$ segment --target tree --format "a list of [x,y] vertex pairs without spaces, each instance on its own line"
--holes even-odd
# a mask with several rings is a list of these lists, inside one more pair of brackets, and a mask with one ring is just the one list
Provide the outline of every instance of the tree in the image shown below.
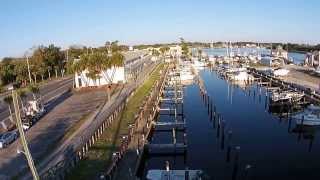
[[187,44],[183,38],[180,38],[180,40],[181,44],[180,42],[182,50],[182,55],[187,58],[189,57],[189,49]]
[[16,63],[15,61],[14,71],[16,78],[16,82],[23,85],[24,86],[26,86],[28,78],[28,74],[27,65],[25,61],[17,61]]
[[44,62],[46,65],[52,67],[50,68],[55,70],[56,76],[57,78],[57,72],[62,70],[64,66],[64,56],[63,52],[61,52],[59,47],[57,47],[52,44],[47,47],[44,48]]
[[24,99],[27,95],[26,96],[26,91],[22,89],[21,89],[17,91],[18,95],[18,96],[20,99],[22,109],[25,114],[25,112],[26,110],[24,104]]
[[4,102],[8,105],[9,113],[9,117],[10,121],[14,123],[13,117],[12,114],[13,114],[11,108],[11,106],[13,102],[12,96],[10,95],[9,95],[4,98]]
[[120,50],[120,48],[118,44],[119,41],[116,40],[116,41],[111,42],[111,48],[110,46],[111,50],[111,53],[119,52]]
[[96,85],[96,80],[99,79],[99,86],[100,84],[100,74],[102,70],[103,66],[103,61],[104,55],[105,54],[96,52],[88,55],[84,55],[84,57],[86,60],[86,67],[87,71],[88,71],[86,75],[91,79],[93,80]]
[[201,58],[202,54],[202,50],[200,49],[198,49],[198,58]]
[[[30,85],[28,88],[31,93],[32,93],[34,100],[37,100],[36,95],[39,94],[40,94],[40,88],[36,85]],[[41,95],[40,96],[41,98]]]
[[166,52],[170,50],[171,49],[167,46],[164,46],[160,48],[160,51],[164,59],[164,57]]
[[44,66],[46,56],[45,53],[45,47],[43,46],[39,46],[33,53],[33,54],[30,61],[30,70],[34,80],[34,83],[37,83],[37,76],[42,73],[40,72],[46,71],[42,68],[45,68],[45,64]]
[[159,56],[160,54],[158,50],[154,49],[152,49],[152,55],[155,56]]
[[39,66],[39,70],[38,71],[41,77],[41,80],[44,81],[44,77],[47,71],[47,67],[43,61]]
[[13,83],[15,80],[14,66],[12,58],[4,58],[0,65],[0,77],[3,84]]

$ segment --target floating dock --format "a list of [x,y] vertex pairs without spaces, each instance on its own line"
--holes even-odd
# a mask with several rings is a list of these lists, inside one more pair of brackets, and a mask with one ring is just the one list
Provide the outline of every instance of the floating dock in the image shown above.
[[145,147],[147,150],[148,154],[182,154],[186,153],[187,145],[183,143],[175,143],[159,144],[147,143],[146,142]]
[[176,129],[178,131],[184,131],[186,129],[186,125],[185,122],[156,122],[154,123],[153,123],[155,131],[172,131],[172,129]]
[[147,174],[147,179],[150,180],[197,180],[201,179],[201,177],[203,173],[201,170],[149,170]]

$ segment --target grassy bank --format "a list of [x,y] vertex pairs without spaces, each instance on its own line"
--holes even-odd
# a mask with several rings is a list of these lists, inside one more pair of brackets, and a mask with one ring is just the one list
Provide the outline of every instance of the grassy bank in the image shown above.
[[71,172],[67,178],[72,180],[85,179],[95,178],[99,173],[106,171],[107,168],[111,161],[111,157],[113,152],[117,150],[121,142],[120,140],[122,135],[128,133],[128,124],[133,124],[135,114],[139,111],[140,104],[145,98],[148,93],[151,89],[156,80],[160,78],[160,70],[164,68],[164,64],[160,64],[162,65],[157,66],[150,76],[129,100],[126,107],[123,112],[113,123],[102,135],[98,141],[91,147],[85,159],[81,160],[77,165]]

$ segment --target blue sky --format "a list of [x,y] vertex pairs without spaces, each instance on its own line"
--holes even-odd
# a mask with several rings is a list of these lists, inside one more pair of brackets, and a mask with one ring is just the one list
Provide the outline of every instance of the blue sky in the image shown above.
[[9,56],[22,56],[27,49],[41,44],[45,45],[53,43],[64,48],[74,44],[97,46],[103,45],[106,40],[118,40],[122,43],[129,44],[170,42],[177,41],[179,37],[183,37],[187,40],[194,41],[256,41],[263,42],[270,41],[279,42],[320,43],[320,12],[320,1],[315,0],[236,0],[133,0],[47,0],[0,0],[0,57]]

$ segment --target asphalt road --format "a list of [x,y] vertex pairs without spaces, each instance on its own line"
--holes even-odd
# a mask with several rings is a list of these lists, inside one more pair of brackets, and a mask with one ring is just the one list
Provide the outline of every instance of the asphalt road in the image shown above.
[[[72,84],[73,78],[69,76],[58,80],[54,80],[44,85],[40,86],[40,93],[42,97],[42,100],[44,104],[48,103],[48,102],[57,96],[58,96],[70,88],[72,88]],[[10,122],[8,118],[9,114],[8,106],[4,103],[2,103],[0,109],[0,122],[4,120],[6,124],[9,125]],[[27,99],[28,100],[32,99],[32,94],[30,93],[28,93],[25,99],[25,103]],[[5,130],[3,129],[3,127],[0,126],[0,132]]]

